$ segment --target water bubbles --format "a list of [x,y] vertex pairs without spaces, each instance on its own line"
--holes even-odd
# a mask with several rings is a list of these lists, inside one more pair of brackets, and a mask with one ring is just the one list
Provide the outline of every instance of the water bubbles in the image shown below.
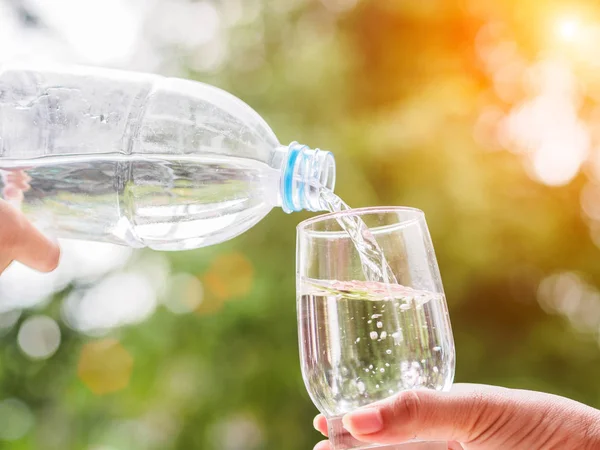
[[385,368],[381,368],[378,370],[382,373],[386,372],[385,371]]
[[371,331],[370,333],[370,337],[372,340],[376,340],[378,337],[378,333],[375,331]]
[[382,340],[387,338],[387,333],[386,331],[382,331],[380,335],[380,339]]
[[395,345],[399,345],[402,341],[403,343],[403,335],[401,331],[397,331],[391,334],[394,340]]
[[373,364],[369,365],[369,369],[373,369],[375,367],[372,365]]
[[378,388],[381,386],[378,384],[376,384],[375,387]]
[[414,388],[418,386],[421,378],[421,367],[419,363],[415,361],[411,363],[407,361],[402,361],[401,366],[401,376],[403,383],[403,387],[409,389]]
[[437,374],[438,372],[439,374],[439,368],[436,366],[433,367],[433,372]]
[[390,355],[391,353],[392,355],[392,350],[391,349],[387,349],[386,352],[386,354]]
[[372,322],[372,320],[368,320],[368,322],[366,323],[371,324]]
[[436,352],[437,352],[441,351],[441,347],[439,346],[434,346],[432,350]]
[[378,327],[376,328],[381,328],[383,327],[383,323],[380,321],[378,321],[376,325]]
[[409,310],[411,307],[411,305],[407,303],[404,303],[400,305],[399,308],[404,311]]
[[366,390],[366,386],[365,386],[364,382],[360,381],[358,382],[357,383],[357,388],[360,394],[364,394]]
[[373,319],[376,319],[381,317],[384,315],[380,314],[374,314],[370,317]]
[[385,363],[386,368],[387,367],[390,367],[390,364],[389,363]]
[[340,392],[340,387],[338,383],[334,383],[331,387],[331,392],[335,398]]
[[361,339],[359,336],[355,341],[355,343],[359,343]]
[[20,327],[17,339],[20,349],[29,357],[33,359],[44,359],[48,358],[54,354],[60,345],[61,335],[60,329],[58,325],[52,318],[45,316],[34,316],[27,319]]

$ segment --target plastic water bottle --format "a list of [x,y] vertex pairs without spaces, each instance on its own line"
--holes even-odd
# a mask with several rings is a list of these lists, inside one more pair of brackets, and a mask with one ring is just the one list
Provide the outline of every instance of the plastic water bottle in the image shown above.
[[6,66],[0,69],[0,171],[4,174],[27,174],[21,207],[29,218],[60,237],[108,242],[136,247],[148,247],[159,250],[179,250],[196,248],[226,241],[249,229],[277,206],[288,212],[303,210],[318,211],[328,209],[321,197],[321,190],[333,190],[335,181],[335,162],[332,153],[293,143],[283,147],[265,121],[244,102],[222,90],[202,83],[152,75],[83,67]]

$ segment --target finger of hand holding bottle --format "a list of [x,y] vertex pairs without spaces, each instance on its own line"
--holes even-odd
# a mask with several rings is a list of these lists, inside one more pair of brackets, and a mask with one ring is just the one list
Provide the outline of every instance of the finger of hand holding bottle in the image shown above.
[[53,270],[58,266],[60,251],[57,244],[45,236],[27,220],[23,214],[14,206],[20,204],[23,197],[23,192],[29,189],[29,177],[24,171],[15,171],[13,172],[1,172],[3,183],[2,195],[6,200],[0,199],[0,274],[14,261],[18,261],[33,269],[43,272],[48,272]]

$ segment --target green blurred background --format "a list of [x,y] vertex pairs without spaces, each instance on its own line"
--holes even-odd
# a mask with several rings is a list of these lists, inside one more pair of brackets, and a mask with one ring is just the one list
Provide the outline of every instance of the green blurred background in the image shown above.
[[[335,152],[338,166],[337,193],[352,206],[409,205],[426,211],[448,300],[457,349],[457,380],[548,391],[600,407],[600,293],[597,285],[600,274],[600,108],[600,5],[595,1],[378,0],[84,1],[0,0],[0,61],[36,53],[51,59],[149,71],[205,81],[228,90],[256,108],[284,143],[294,140]],[[320,439],[310,423],[316,412],[304,388],[299,367],[295,303],[295,226],[309,214],[274,211],[251,231],[223,245],[187,252],[168,254],[65,242],[65,261],[56,275],[40,276],[15,265],[0,279],[0,448],[117,450],[160,449],[247,450],[308,450]]]

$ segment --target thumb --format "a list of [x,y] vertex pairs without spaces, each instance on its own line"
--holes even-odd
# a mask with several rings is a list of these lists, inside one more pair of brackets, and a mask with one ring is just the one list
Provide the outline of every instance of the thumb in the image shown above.
[[[433,440],[467,442],[472,441],[476,422],[471,419],[482,415],[484,408],[480,397],[475,391],[463,392],[458,387],[451,392],[439,392],[431,390],[410,390],[402,392],[394,397],[347,414],[343,419],[344,427],[357,439],[364,442],[395,443],[413,440]],[[492,397],[486,397],[486,415],[494,414],[492,410],[501,408],[503,401]]]
[[[586,438],[589,434],[588,426],[599,418],[598,411],[573,401],[547,394],[479,385],[455,385],[450,392],[439,392],[431,390],[404,391],[396,396],[349,413],[343,419],[344,426],[358,441],[381,444],[393,444],[412,440],[431,441],[457,441],[467,445],[468,449],[491,449],[495,448],[532,449],[537,448],[539,442],[550,442],[563,437],[555,435],[559,429],[569,439]],[[575,441],[579,449],[582,441]]]
[[12,260],[16,260],[38,271],[47,272],[53,270],[57,267],[60,257],[60,250],[57,244],[46,237],[26,219],[22,213],[0,198],[0,274]]

